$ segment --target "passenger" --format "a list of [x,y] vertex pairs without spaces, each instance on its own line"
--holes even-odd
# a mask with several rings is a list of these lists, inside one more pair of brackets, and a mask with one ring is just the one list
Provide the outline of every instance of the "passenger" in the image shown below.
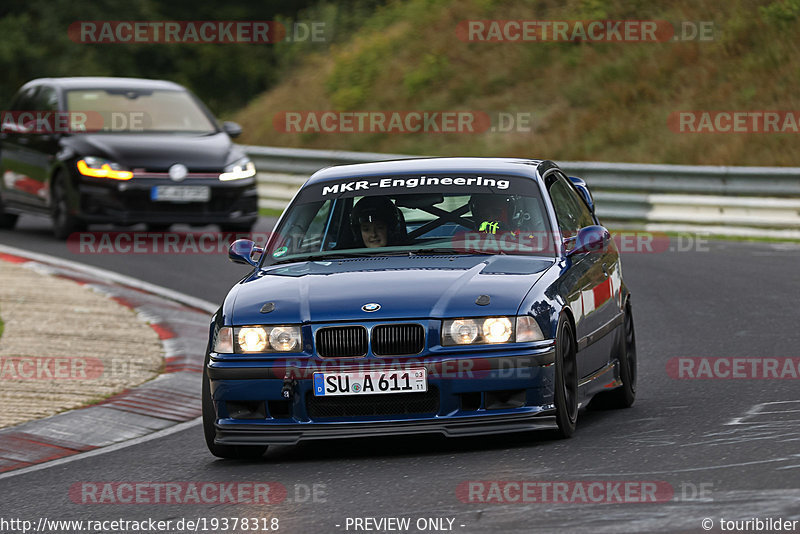
[[375,248],[387,246],[394,246],[406,244],[407,238],[407,232],[403,215],[390,199],[383,197],[364,197],[358,201],[352,211],[351,222],[356,247]]
[[477,194],[471,196],[469,203],[470,209],[476,226],[476,230],[480,232],[494,234],[498,232],[506,231],[510,230],[510,219],[509,212],[513,210],[512,199],[508,196],[489,194]]

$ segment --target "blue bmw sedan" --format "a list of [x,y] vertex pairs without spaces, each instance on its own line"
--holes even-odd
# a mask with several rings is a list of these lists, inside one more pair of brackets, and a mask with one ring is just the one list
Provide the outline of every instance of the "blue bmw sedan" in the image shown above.
[[251,265],[254,269],[233,287],[212,319],[203,375],[203,414],[205,437],[211,453],[222,458],[260,457],[270,444],[293,444],[302,440],[405,434],[437,433],[452,437],[551,428],[564,438],[573,435],[580,407],[630,407],[636,392],[636,349],[630,294],[623,281],[618,248],[595,215],[592,195],[582,179],[569,177],[552,161],[496,158],[430,158],[340,166],[320,170],[307,181],[284,212],[266,244],[243,240],[232,243],[229,254],[232,261]]

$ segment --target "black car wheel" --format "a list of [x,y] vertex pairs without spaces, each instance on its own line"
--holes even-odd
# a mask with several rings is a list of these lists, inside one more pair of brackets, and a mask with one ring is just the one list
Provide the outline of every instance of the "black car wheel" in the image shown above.
[[628,301],[625,308],[624,327],[617,351],[617,359],[619,363],[619,372],[622,385],[616,389],[596,395],[588,407],[594,409],[609,409],[626,408],[633,405],[636,397],[637,365],[636,346],[634,322],[630,303]]
[[558,429],[558,435],[563,438],[569,438],[575,431],[578,411],[578,391],[577,378],[576,347],[571,325],[568,319],[563,314],[559,320],[556,341],[555,379],[555,388],[554,399]]
[[216,435],[216,430],[214,425],[216,418],[216,414],[211,396],[209,380],[205,372],[203,372],[202,383],[202,408],[203,426],[206,443],[209,450],[214,456],[227,459],[259,459],[267,450],[269,446],[235,446],[214,444],[214,440]]
[[3,206],[2,200],[0,197],[0,229],[13,229],[18,219],[18,215],[6,213]]
[[62,240],[67,238],[71,234],[86,228],[85,223],[79,218],[70,213],[66,189],[66,178],[63,172],[59,172],[53,180],[51,187],[52,196],[51,201],[51,215],[53,223],[53,229],[55,237]]

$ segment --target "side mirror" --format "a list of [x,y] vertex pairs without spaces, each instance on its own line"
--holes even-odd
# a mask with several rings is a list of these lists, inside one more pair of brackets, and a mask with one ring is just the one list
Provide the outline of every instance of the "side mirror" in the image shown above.
[[28,125],[18,124],[11,122],[4,122],[0,128],[1,133],[21,134],[25,134],[29,133]]
[[230,121],[224,121],[222,125],[222,130],[232,138],[238,137],[242,132],[242,127],[238,123]]
[[578,177],[569,177],[570,181],[572,182],[576,189],[579,193],[587,206],[589,208],[590,212],[594,213],[595,209],[593,198],[585,181]]
[[233,263],[248,264],[254,267],[258,264],[252,257],[252,253],[263,253],[263,248],[256,246],[254,242],[248,239],[240,239],[235,241],[230,245],[228,253],[229,258]]
[[580,229],[574,239],[575,245],[566,255],[571,256],[578,254],[591,253],[601,253],[607,250],[611,237],[609,232],[605,227],[597,225],[592,225]]

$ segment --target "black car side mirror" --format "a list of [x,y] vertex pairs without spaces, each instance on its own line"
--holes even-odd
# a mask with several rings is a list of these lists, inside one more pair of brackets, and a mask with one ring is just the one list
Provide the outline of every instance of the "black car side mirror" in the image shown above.
[[571,256],[578,254],[591,253],[601,253],[606,251],[611,237],[609,232],[605,227],[597,225],[592,225],[580,229],[574,239],[575,245],[566,255]]
[[238,123],[230,121],[223,121],[222,128],[225,133],[232,138],[238,137],[242,132],[242,127]]
[[255,267],[257,263],[252,257],[252,253],[263,253],[263,248],[256,246],[254,242],[248,239],[238,239],[231,244],[229,248],[228,255],[231,262],[243,264],[248,264]]

